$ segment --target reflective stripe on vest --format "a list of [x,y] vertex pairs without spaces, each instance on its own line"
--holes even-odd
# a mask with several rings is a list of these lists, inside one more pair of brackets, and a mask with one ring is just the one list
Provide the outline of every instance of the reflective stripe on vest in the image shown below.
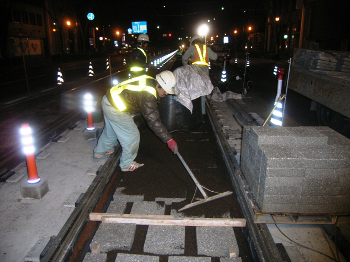
[[139,49],[144,55],[146,59],[146,64],[147,62],[147,55],[145,51],[141,48],[137,47],[137,49]]
[[[209,66],[208,61],[206,54],[206,45],[203,45],[203,55],[202,53],[198,45],[199,44],[195,44],[196,49],[199,57],[199,61],[196,61],[191,64],[193,64],[204,65]],[[194,60],[196,60],[195,58]],[[196,56],[195,57],[196,59]]]
[[[146,84],[146,80],[149,79],[154,79],[153,77],[147,76],[144,75],[127,80],[120,83],[116,86],[114,86],[110,89],[110,93],[114,103],[120,111],[125,111],[126,107],[120,97],[119,94],[126,89],[132,91],[138,91],[136,92],[146,91],[153,95],[155,97],[157,97],[157,94],[155,88],[151,86],[147,86]],[[139,82],[136,85],[135,82]]]
[[[145,68],[137,66],[134,66],[130,68],[130,71],[133,72],[140,72],[144,70],[145,70]],[[140,50],[142,52],[146,59],[146,62],[145,62],[147,65],[147,55],[145,51],[141,48],[137,47],[136,49]]]

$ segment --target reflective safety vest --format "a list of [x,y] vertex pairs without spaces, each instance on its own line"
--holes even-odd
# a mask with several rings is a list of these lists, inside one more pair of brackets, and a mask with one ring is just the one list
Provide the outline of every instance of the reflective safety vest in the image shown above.
[[[138,66],[132,66],[130,69],[131,72],[139,72],[145,70],[145,68]],[[147,56],[146,52],[141,48],[139,47],[135,48],[139,50],[142,52],[146,59],[145,63],[147,64]]]
[[156,90],[153,86],[147,85],[146,81],[149,79],[155,80],[151,77],[146,75],[141,75],[143,76],[135,77],[133,78],[122,82],[117,85],[112,87],[109,91],[111,97],[115,106],[117,107],[119,111],[123,111],[127,108],[126,107],[123,102],[119,95],[121,93],[126,89],[128,90],[140,92],[142,91],[146,91],[153,95],[153,96],[157,98],[157,95]]
[[195,56],[193,60],[192,64],[204,65],[209,66],[209,59],[206,52],[206,45],[202,45],[203,47],[203,54],[198,44],[195,44],[196,52],[195,51]]

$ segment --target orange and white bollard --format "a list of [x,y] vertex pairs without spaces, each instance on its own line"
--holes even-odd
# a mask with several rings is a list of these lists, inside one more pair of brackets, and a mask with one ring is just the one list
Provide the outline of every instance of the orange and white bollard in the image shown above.
[[88,118],[87,119],[87,130],[94,130],[95,128],[93,123],[93,119],[92,112],[94,112],[94,105],[93,96],[90,94],[92,93],[86,93],[84,96],[84,108],[87,113]]
[[63,85],[64,83],[64,81],[62,73],[60,68],[58,68],[57,77],[57,85]]
[[27,182],[30,184],[34,184],[40,182],[41,179],[38,175],[34,152],[35,152],[34,141],[33,137],[32,136],[32,130],[29,125],[30,124],[26,123],[21,125],[20,133],[21,135],[22,149],[26,157],[28,174],[28,178]]

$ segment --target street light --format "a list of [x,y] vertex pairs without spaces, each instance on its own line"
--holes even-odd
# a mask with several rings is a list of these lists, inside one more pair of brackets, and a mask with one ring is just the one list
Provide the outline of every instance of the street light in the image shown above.
[[198,33],[200,36],[204,36],[205,38],[205,45],[206,43],[206,36],[209,30],[209,28],[207,24],[205,24],[201,25],[198,29]]

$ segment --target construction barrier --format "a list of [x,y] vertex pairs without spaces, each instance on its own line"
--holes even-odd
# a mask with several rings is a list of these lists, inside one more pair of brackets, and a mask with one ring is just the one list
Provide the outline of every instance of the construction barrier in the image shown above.
[[40,182],[41,178],[38,175],[34,152],[35,152],[34,141],[32,135],[32,130],[29,125],[30,124],[26,123],[21,125],[21,129],[20,129],[22,148],[24,154],[26,155],[28,178],[27,182],[30,184],[34,184]]
[[94,130],[95,128],[93,122],[93,117],[92,113],[94,110],[94,105],[93,96],[90,94],[92,93],[86,93],[84,97],[84,108],[87,113],[88,118],[87,119],[87,130]]
[[93,67],[91,62],[89,62],[89,67],[88,76],[90,77],[94,76],[94,74]]
[[282,85],[283,79],[284,69],[279,69],[278,72],[278,78],[277,93],[275,101],[275,107],[272,113],[271,119],[270,122],[270,126],[282,126],[283,116],[283,104],[280,99],[282,90]]
[[106,59],[106,70],[109,70],[110,66],[109,68],[109,61],[110,60]]
[[57,85],[63,85],[64,83],[64,81],[62,73],[60,68],[58,68],[57,77]]

